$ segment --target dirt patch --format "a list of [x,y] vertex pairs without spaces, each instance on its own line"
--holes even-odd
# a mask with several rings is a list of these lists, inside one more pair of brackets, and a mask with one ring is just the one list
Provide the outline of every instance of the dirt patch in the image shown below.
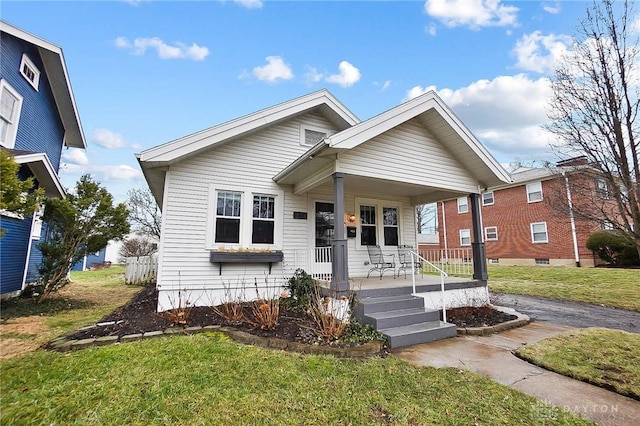
[[452,323],[459,327],[465,328],[472,327],[487,327],[499,324],[505,322],[517,319],[517,316],[496,310],[490,306],[483,306],[479,307],[464,307],[448,309],[446,310],[447,322]]
[[17,318],[7,320],[6,323],[0,324],[0,334],[9,333],[17,334],[36,335],[48,331],[48,327],[44,324],[45,318],[41,316],[29,316],[25,317]]
[[0,360],[2,361],[10,359],[27,354],[37,349],[39,345],[35,341],[26,339],[10,338],[2,337],[2,344],[0,347]]

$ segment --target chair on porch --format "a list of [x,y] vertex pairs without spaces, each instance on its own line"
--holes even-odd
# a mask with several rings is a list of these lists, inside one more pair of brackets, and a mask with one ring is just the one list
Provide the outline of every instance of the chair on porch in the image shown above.
[[367,279],[373,271],[379,271],[380,275],[380,279],[382,279],[382,276],[385,271],[389,270],[393,271],[394,280],[396,278],[395,271],[395,254],[390,254],[384,255],[379,245],[368,245],[367,248],[371,265],[374,266],[368,271]]
[[413,268],[418,271],[421,271],[422,265],[420,259],[416,258],[414,259],[411,253],[415,249],[410,245],[399,245],[397,249],[398,249],[398,259],[399,267],[397,272],[397,276],[400,277],[400,271],[404,271],[404,276],[406,279],[406,274],[407,268]]

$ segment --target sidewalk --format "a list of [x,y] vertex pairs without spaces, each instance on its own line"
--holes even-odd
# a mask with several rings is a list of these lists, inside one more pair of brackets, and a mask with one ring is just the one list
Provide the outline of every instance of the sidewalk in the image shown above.
[[[540,400],[578,414],[601,425],[610,425],[614,426],[640,424],[640,402],[589,384],[554,373],[535,366],[516,357],[510,352],[525,344],[531,344],[545,338],[559,334],[572,328],[541,322],[534,322],[527,325],[488,336],[460,336],[435,342],[417,345],[398,350],[394,355],[416,365],[438,367],[451,367],[469,370],[533,396]],[[540,404],[540,411],[544,415],[544,405]]]

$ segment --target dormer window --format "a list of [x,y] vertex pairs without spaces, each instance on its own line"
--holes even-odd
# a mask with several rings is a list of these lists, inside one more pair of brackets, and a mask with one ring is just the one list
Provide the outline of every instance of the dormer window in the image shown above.
[[328,136],[328,132],[324,129],[308,127],[303,125],[301,128],[300,140],[300,144],[306,146],[314,146],[323,139]]
[[39,79],[40,77],[40,72],[33,62],[29,58],[26,54],[23,54],[20,66],[20,73],[29,83],[35,90],[38,90]]

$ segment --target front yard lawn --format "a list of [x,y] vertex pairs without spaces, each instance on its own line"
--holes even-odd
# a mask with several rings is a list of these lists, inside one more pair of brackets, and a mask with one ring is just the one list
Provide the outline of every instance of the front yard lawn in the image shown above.
[[632,398],[640,400],[640,334],[608,329],[596,328],[589,328],[569,331],[555,337],[544,339],[534,344],[521,347],[515,352],[519,357],[549,370],[603,387]]
[[550,267],[532,266],[489,266],[488,270],[489,278],[489,289],[494,292],[548,297],[576,301],[635,311],[640,312],[640,269],[599,268]]
[[305,355],[272,350],[236,343],[216,332],[188,336],[160,338],[64,353],[40,351],[1,363],[0,424],[221,424],[299,425],[332,424],[370,425],[381,424],[413,425],[418,424],[456,425],[467,424],[537,425],[547,422],[576,425],[589,423],[562,410],[544,406],[540,401],[472,373],[456,369],[440,369],[414,366],[392,357],[364,360],[351,360],[319,355]]

